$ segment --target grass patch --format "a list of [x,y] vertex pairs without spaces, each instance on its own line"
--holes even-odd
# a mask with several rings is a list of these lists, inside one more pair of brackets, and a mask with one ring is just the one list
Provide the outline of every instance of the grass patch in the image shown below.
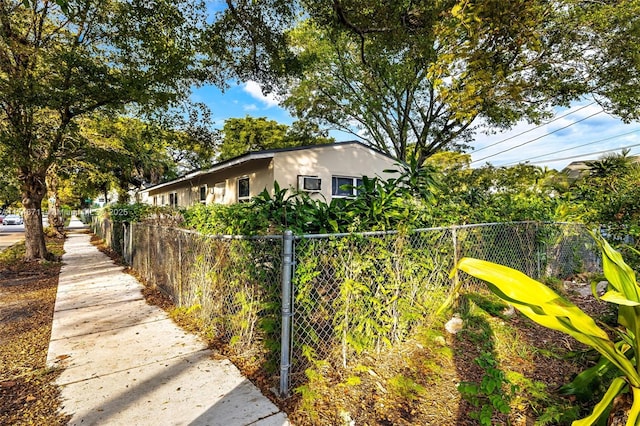
[[23,240],[9,247],[0,253],[0,268],[5,268],[17,265],[19,262],[20,264],[25,253],[25,244]]

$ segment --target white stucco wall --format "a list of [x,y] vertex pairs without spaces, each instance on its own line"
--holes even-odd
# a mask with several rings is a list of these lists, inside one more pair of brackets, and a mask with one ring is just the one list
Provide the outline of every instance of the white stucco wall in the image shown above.
[[232,204],[237,202],[237,192],[238,178],[249,177],[251,198],[266,189],[273,195],[273,184],[276,180],[282,189],[298,189],[298,176],[318,176],[321,180],[321,191],[309,193],[313,198],[331,201],[332,195],[332,177],[346,177],[358,179],[364,176],[386,179],[393,177],[382,171],[395,168],[396,161],[358,143],[337,144],[313,146],[308,148],[279,151],[268,157],[253,159],[233,165],[211,173],[197,174],[188,179],[165,184],[157,188],[148,190],[148,203],[153,204],[154,196],[157,205],[161,205],[162,196],[164,196],[164,205],[169,205],[169,193],[178,193],[178,206],[185,207],[200,203],[200,186],[206,186],[207,195],[206,200],[207,204],[215,203],[215,188],[217,184],[224,185],[224,195],[221,204]]
[[360,144],[337,144],[312,147],[308,149],[276,153],[274,157],[274,178],[282,188],[293,188],[298,189],[298,176],[302,175],[311,176],[316,176],[322,179],[321,189],[320,193],[309,193],[315,198],[323,198],[329,203],[331,199],[332,183],[332,176],[359,178],[364,176],[386,179],[393,177],[382,170],[393,169],[396,161]]

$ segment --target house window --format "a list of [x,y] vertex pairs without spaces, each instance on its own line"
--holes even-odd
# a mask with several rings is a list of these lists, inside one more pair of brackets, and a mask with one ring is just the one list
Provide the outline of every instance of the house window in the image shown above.
[[302,176],[298,176],[298,190],[308,192],[317,192],[321,191],[321,179],[316,176],[304,176],[300,175]]
[[250,192],[249,177],[238,178],[237,189],[237,199],[239,202],[246,201],[250,200]]
[[333,176],[332,179],[332,197],[353,197],[358,194],[357,187],[362,185],[362,178],[351,177]]
[[163,195],[165,194],[161,195],[161,201],[160,205],[163,206],[165,206],[165,195]]
[[226,183],[224,182],[215,183],[213,195],[214,193],[214,203],[220,204],[224,203],[224,200],[226,192]]
[[177,207],[178,205],[178,196],[177,192],[174,192],[169,194],[169,205],[172,207]]
[[157,206],[157,200],[158,202],[157,197],[158,196],[154,196],[153,199],[153,205],[156,206]]
[[205,185],[199,187],[199,199],[200,203],[206,204],[207,198],[207,186]]

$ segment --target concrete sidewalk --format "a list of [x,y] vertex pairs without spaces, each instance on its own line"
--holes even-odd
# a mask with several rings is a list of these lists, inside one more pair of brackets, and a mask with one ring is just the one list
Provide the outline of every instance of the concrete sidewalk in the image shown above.
[[160,308],[146,304],[141,292],[142,285],[90,244],[90,234],[70,233],[64,246],[65,251],[58,289],[47,361],[48,366],[64,368],[56,383],[62,387],[63,411],[72,416],[69,425],[239,425],[279,426],[288,424],[286,416],[227,360],[213,359],[212,353],[198,337],[181,330]]

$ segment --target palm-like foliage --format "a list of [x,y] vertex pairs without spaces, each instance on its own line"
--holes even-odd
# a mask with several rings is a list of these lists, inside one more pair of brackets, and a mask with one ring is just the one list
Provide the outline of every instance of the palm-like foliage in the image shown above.
[[613,380],[604,396],[589,416],[572,424],[576,426],[596,424],[598,420],[607,414],[615,397],[624,392],[630,392],[633,397],[633,404],[628,414],[627,425],[636,425],[640,420],[640,374],[636,360],[640,346],[640,291],[633,270],[624,262],[620,253],[611,248],[601,236],[595,236],[602,251],[604,273],[609,283],[609,290],[602,296],[602,300],[618,305],[621,329],[618,341],[612,340],[605,331],[600,328],[592,318],[573,304],[542,284],[511,268],[476,259],[464,258],[457,264],[457,269],[486,282],[490,290],[500,298],[516,307],[520,312],[534,321],[546,327],[563,332],[598,351],[603,359],[597,367],[575,379],[585,383],[604,370],[617,371],[617,376]]
[[588,168],[590,176],[603,178],[623,174],[629,170],[633,165],[633,158],[628,156],[630,149],[625,149],[619,154],[614,154],[606,156],[598,160],[584,162]]

